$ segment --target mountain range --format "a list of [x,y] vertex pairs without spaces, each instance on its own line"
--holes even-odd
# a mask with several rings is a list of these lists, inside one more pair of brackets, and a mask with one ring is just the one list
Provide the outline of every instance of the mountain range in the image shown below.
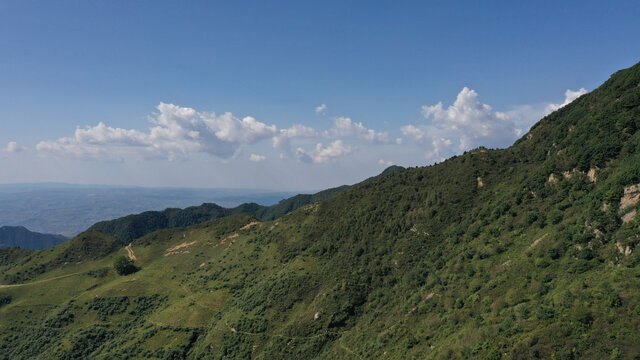
[[[299,194],[281,201],[276,204],[269,206],[260,205],[255,203],[244,203],[233,208],[226,208],[214,203],[208,203],[183,209],[169,208],[162,211],[149,211],[112,220],[99,222],[88,229],[113,235],[127,244],[134,240],[159,229],[185,227],[202,223],[211,220],[237,214],[246,214],[251,215],[263,221],[273,220],[301,207],[333,196],[350,188],[349,184],[311,194]],[[379,178],[403,171],[403,167],[392,165],[376,176],[366,179],[362,183],[374,181]]]
[[67,240],[65,236],[53,234],[46,234],[30,231],[24,227],[20,226],[2,226],[0,229],[0,248],[9,247],[20,247],[26,249],[44,249],[61,243]]
[[258,213],[236,213],[210,220],[154,225],[141,233],[90,230],[52,248],[37,251],[0,249],[0,359],[117,359],[138,358],[161,359],[443,359],[460,358],[501,359],[632,359],[640,357],[639,317],[640,311],[640,221],[637,215],[640,202],[640,70],[640,64],[613,74],[603,85],[540,120],[529,132],[507,149],[475,149],[432,166],[410,168],[360,183],[291,211],[260,218]]

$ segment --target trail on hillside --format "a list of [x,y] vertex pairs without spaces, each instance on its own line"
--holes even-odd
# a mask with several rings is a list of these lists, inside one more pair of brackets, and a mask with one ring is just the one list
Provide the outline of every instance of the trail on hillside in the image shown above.
[[[318,334],[310,336],[301,336],[303,337],[290,336],[279,334],[253,333],[252,332],[240,331],[230,326],[229,322],[225,322],[227,327],[232,333],[239,334],[254,336],[258,336],[277,337],[289,339],[291,340],[302,341],[320,337],[323,337],[331,335],[338,335],[342,336],[349,331],[338,332],[336,333],[328,333]],[[339,347],[349,354],[358,358],[362,360],[362,357],[347,347],[339,340],[337,343]]]
[[131,261],[136,260],[136,257],[133,250],[132,249],[132,244],[130,244],[125,247],[125,248],[127,252],[130,259]]
[[76,272],[78,273],[74,273],[60,276],[41,280],[28,283],[21,284],[1,285],[0,284],[0,289],[4,288],[17,287],[26,286],[45,282],[64,278],[76,275],[83,274],[83,272]]

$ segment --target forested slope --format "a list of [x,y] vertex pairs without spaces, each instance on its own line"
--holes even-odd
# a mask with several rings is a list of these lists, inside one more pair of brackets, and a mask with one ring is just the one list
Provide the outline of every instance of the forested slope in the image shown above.
[[[0,290],[0,358],[20,358],[291,359],[365,359],[458,358],[501,359],[633,359],[640,356],[640,255],[637,249],[640,233],[640,151],[640,65],[616,73],[601,87],[541,120],[531,131],[507,150],[476,149],[433,166],[413,168],[358,185],[322,201],[304,206],[276,220],[262,222],[250,215],[238,214],[182,229],[163,229],[137,239],[127,248],[104,249],[97,258],[86,252],[66,264],[57,262],[71,248],[67,243],[30,255],[30,260],[17,262],[5,271],[5,281],[43,265],[54,264],[29,280]],[[139,271],[127,276],[117,275],[110,264],[124,254],[134,254]],[[93,244],[100,233],[90,233],[70,241]]]

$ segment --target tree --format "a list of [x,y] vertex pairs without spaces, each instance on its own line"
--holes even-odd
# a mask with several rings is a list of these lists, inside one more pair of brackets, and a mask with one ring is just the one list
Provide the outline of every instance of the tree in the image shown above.
[[129,259],[124,256],[119,256],[114,262],[114,268],[119,275],[128,275],[134,273],[139,270],[134,264],[132,260]]

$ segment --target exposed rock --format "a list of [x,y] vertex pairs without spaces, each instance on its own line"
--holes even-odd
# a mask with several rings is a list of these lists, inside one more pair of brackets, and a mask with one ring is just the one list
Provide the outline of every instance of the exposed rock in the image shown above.
[[555,184],[559,182],[559,179],[555,176],[556,175],[552,173],[549,175],[548,182],[551,183]]
[[633,211],[629,212],[622,216],[622,222],[624,223],[628,223],[632,221],[634,219],[637,212],[635,209]]
[[596,171],[599,169],[597,168],[592,168],[588,171],[587,175],[590,181],[592,182],[596,182],[597,178],[596,175]]
[[616,242],[616,246],[620,254],[627,256],[631,255],[632,251],[632,249],[627,244],[627,246],[623,248],[622,244],[620,242]]
[[477,186],[479,187],[483,187],[484,185],[481,177],[477,177]]
[[640,183],[635,185],[629,186],[624,189],[624,194],[620,201],[620,211],[625,209],[633,206],[637,204],[640,199]]
[[318,320],[319,319],[321,314],[320,312],[316,312],[314,315],[314,320]]
[[165,252],[169,253],[170,252],[174,252],[180,249],[188,247],[196,243],[197,243],[197,241],[193,241],[191,242],[186,242],[173,247],[167,249]]
[[250,228],[255,225],[259,224],[260,223],[256,221],[252,221],[254,222],[251,222],[247,224],[240,228],[240,230],[246,230]]
[[534,241],[530,246],[529,249],[531,249],[533,248],[541,242],[548,234],[544,234],[539,238]]

